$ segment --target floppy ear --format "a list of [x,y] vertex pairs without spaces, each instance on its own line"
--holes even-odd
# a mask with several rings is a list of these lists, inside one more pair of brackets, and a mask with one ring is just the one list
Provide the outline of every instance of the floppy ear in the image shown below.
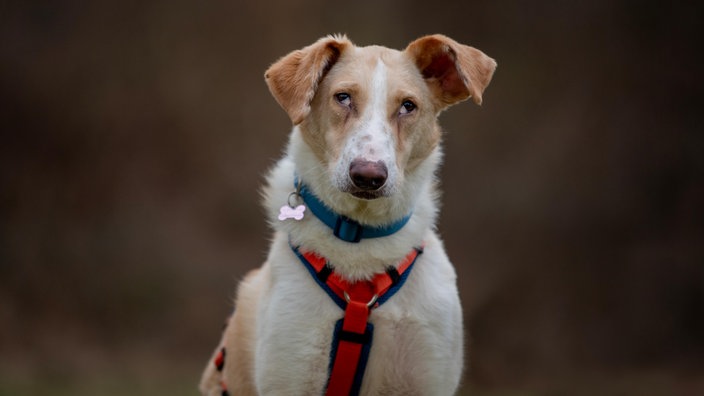
[[482,93],[490,82],[497,64],[494,60],[475,48],[460,44],[443,35],[432,35],[420,38],[409,44],[405,51],[413,60],[443,108],[472,97],[476,104],[482,104]]
[[265,79],[272,94],[277,101],[288,114],[294,125],[301,123],[310,110],[310,104],[315,94],[319,83],[337,60],[344,49],[353,44],[344,36],[331,36],[320,39],[315,43],[300,50],[293,51],[276,62],[265,72]]

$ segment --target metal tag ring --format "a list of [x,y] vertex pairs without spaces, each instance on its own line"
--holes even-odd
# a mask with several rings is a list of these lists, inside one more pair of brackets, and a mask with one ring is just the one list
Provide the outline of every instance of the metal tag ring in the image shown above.
[[292,204],[291,200],[292,198],[293,197],[297,197],[296,199],[297,201],[300,196],[298,192],[298,191],[294,191],[289,194],[287,199],[287,203],[290,208],[294,208],[298,205]]

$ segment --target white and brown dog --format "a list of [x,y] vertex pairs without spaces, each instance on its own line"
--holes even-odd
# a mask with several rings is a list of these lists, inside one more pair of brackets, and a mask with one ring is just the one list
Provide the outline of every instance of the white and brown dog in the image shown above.
[[463,326],[455,272],[434,229],[438,210],[435,173],[441,161],[441,131],[436,118],[447,107],[471,97],[479,105],[497,64],[482,52],[441,35],[421,37],[401,52],[380,46],[358,47],[343,36],[330,36],[285,56],[269,68],[264,76],[271,92],[294,124],[286,154],[271,171],[265,191],[266,207],[275,232],[267,261],[240,283],[236,301],[236,308],[199,386],[203,395],[452,395],[458,388],[463,368]]

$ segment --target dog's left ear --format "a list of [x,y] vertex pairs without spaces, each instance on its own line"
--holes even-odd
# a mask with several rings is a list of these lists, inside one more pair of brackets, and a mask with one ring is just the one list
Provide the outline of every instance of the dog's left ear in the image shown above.
[[300,50],[296,50],[285,56],[272,65],[265,73],[265,79],[272,94],[277,101],[288,114],[294,125],[300,124],[310,111],[310,104],[313,99],[319,83],[337,60],[344,49],[352,44],[345,36],[330,36],[320,39],[315,43]]
[[413,60],[430,87],[432,92],[439,101],[441,109],[471,97],[476,104],[482,104],[482,93],[490,82],[497,65],[494,60],[480,51],[472,47],[460,44],[448,37],[439,34],[420,38],[409,44],[405,51]]

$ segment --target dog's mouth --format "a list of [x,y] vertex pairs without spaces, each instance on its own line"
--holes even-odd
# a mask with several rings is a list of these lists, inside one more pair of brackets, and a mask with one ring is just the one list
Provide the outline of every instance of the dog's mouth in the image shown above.
[[350,194],[357,198],[365,200],[374,200],[383,196],[383,193],[379,190],[370,191],[362,190],[357,190],[359,191],[354,191],[350,192]]

